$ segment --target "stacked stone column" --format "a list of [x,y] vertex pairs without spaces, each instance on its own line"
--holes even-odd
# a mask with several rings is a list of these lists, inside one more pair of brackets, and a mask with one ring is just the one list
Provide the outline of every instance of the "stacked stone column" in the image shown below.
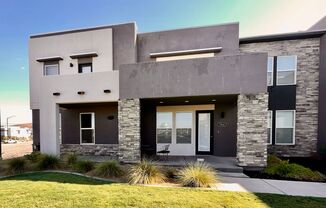
[[259,93],[261,94],[248,95],[240,94],[237,101],[238,109],[237,115],[238,119],[237,124],[237,158],[239,166],[254,167],[265,167],[267,162],[267,123],[268,97],[267,93]]
[[124,99],[118,101],[118,118],[119,122],[118,126],[119,130],[119,160],[123,162],[139,162],[141,158],[140,153],[140,99]]

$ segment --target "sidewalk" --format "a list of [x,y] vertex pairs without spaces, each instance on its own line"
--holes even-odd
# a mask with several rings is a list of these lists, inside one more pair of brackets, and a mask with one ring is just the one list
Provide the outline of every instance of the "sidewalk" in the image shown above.
[[253,178],[220,176],[220,183],[217,187],[218,190],[225,191],[234,191],[247,192],[266,193],[281,194],[285,195],[302,196],[321,197],[326,198],[326,183],[308,182],[289,181],[281,180],[259,179]]

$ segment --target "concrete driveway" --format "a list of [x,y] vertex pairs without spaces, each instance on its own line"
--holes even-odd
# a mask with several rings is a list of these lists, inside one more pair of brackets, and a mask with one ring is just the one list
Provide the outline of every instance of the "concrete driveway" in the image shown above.
[[248,178],[228,177],[220,176],[221,184],[217,185],[217,189],[223,191],[235,191],[246,192],[265,193],[269,193],[286,195],[301,196],[321,197],[326,198],[326,183],[308,182],[291,181],[281,180],[260,179],[252,178]]
[[27,141],[29,142],[24,142],[13,144],[2,144],[2,155],[3,159],[7,159],[11,158],[18,157],[28,154],[30,154],[32,151],[32,141]]

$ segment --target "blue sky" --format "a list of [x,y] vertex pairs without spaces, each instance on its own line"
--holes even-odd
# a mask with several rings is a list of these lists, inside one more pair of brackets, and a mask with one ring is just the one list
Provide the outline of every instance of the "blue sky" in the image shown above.
[[0,106],[4,117],[13,114],[17,117],[11,120],[15,123],[31,121],[31,114],[29,110],[28,67],[28,38],[32,34],[77,28],[135,21],[140,32],[204,25],[232,22],[240,22],[240,36],[247,36],[274,33],[279,33],[304,30],[326,14],[326,1],[322,0],[221,0],[114,0],[94,0],[90,1],[82,0],[0,0]]

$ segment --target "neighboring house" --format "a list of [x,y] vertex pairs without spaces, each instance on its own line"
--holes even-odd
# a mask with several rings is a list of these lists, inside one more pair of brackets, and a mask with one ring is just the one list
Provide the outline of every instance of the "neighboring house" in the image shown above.
[[10,125],[7,131],[7,127],[2,127],[1,130],[1,136],[9,137],[24,138],[28,138],[32,136],[32,124],[30,123],[26,123],[28,124],[22,124]]
[[135,23],[122,24],[50,33],[31,36],[29,41],[30,85],[30,100],[33,113],[33,137],[35,150],[40,148],[41,152],[53,154],[75,153],[83,155],[103,155],[115,157],[124,162],[132,162],[139,161],[142,155],[155,155],[168,144],[171,155],[191,156],[204,154],[226,157],[237,157],[238,165],[245,167],[266,167],[267,153],[273,153],[289,157],[308,157],[318,152],[317,143],[326,145],[326,129],[322,128],[326,121],[326,114],[323,108],[326,104],[326,65],[325,61],[326,45],[326,30],[301,32],[245,38],[239,39],[239,27],[238,23],[144,33],[137,33]]

